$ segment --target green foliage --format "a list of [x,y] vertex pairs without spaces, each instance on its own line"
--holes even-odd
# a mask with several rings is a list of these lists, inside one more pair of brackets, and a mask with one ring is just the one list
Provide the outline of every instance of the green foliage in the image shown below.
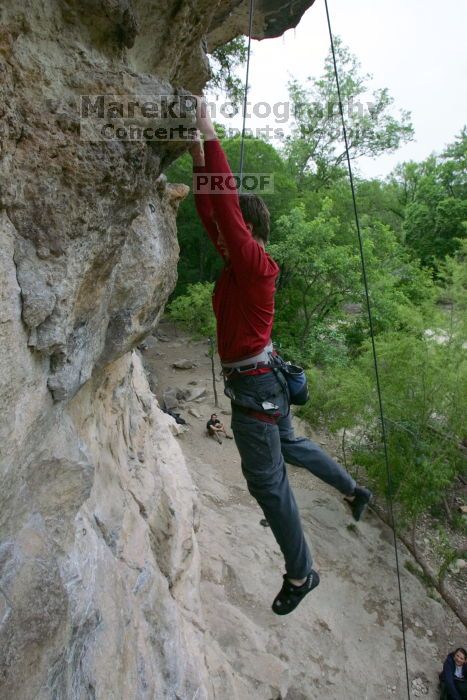
[[211,54],[211,77],[210,81],[206,87],[207,91],[218,91],[223,92],[232,103],[234,105],[238,107],[243,98],[244,90],[243,81],[235,75],[235,70],[246,62],[247,54],[247,43],[245,37],[241,36],[233,39],[229,42],[215,49]]
[[[396,183],[392,182],[383,182],[376,180],[362,180],[357,182],[357,203],[360,214],[366,215],[370,221],[378,221],[387,226],[396,234],[400,242],[402,238],[401,234],[404,217],[404,208],[399,198],[399,189]],[[341,195],[339,199],[347,203],[347,218],[352,217],[350,192],[347,181],[344,187],[347,193],[347,197]]]
[[212,307],[212,295],[214,285],[209,283],[198,283],[188,286],[186,293],[182,296],[178,297],[171,302],[168,308],[169,317],[174,321],[180,324],[196,337],[209,337],[214,338],[216,334],[215,319]]
[[[298,206],[278,220],[269,252],[281,265],[281,274],[278,292],[275,333],[280,339],[286,353],[307,366],[311,363],[345,365],[349,358],[349,351],[355,352],[369,334],[359,252],[355,233],[343,230],[354,227],[352,223],[345,224],[333,215],[335,207],[331,198],[322,200],[322,208],[312,221],[308,219],[303,206]],[[434,299],[434,289],[429,275],[421,270],[411,259],[388,225],[362,217],[363,243],[370,291],[374,329],[377,333],[392,329],[419,329],[423,324],[419,309]],[[350,303],[357,308],[353,315],[346,310]]]
[[[287,140],[287,153],[291,169],[300,181],[306,180],[306,174],[313,174],[312,182],[321,186],[339,177],[346,157],[345,151],[342,147],[342,129],[332,55],[330,51],[325,62],[323,75],[317,79],[308,79],[306,87],[294,80],[289,85],[289,94],[293,105],[296,124],[293,133]],[[397,119],[390,113],[393,101],[386,88],[374,90],[368,101],[369,81],[372,75],[360,73],[360,65],[356,58],[342,42],[340,38],[336,36],[335,45],[337,62],[339,69],[339,79],[351,160],[366,156],[376,156],[384,152],[394,152],[402,143],[413,139],[413,129],[408,111],[401,111]]]
[[[272,145],[258,138],[247,136],[245,140],[243,173],[262,173],[274,176],[274,192],[270,194],[260,194],[268,207],[273,222],[284,213],[289,211],[292,204],[297,196],[297,186],[280,154],[276,151]],[[239,172],[241,138],[239,136],[223,140],[222,144],[233,172]]]
[[440,266],[439,276],[440,284],[438,288],[438,302],[444,310],[444,324],[448,330],[451,341],[463,345],[467,336],[467,240],[462,242],[456,255],[448,257]]
[[[370,298],[373,325],[373,329],[376,334],[391,330],[420,332],[424,326],[424,317],[425,309],[433,305],[435,297],[435,290],[430,274],[422,269],[417,262],[413,261],[407,251],[389,227],[377,221],[362,217],[361,221],[365,261]],[[362,312],[349,321],[347,340],[352,351],[356,351],[369,336],[369,328],[366,299],[364,293],[363,281],[361,281],[358,295],[354,300],[359,302]]]
[[452,254],[459,248],[461,240],[466,237],[467,221],[467,177],[465,173],[465,164],[467,160],[467,131],[465,127],[461,134],[451,146],[439,157],[432,156],[420,164],[408,163],[398,167],[393,180],[399,187],[399,200],[404,207],[403,234],[406,242],[420,259],[423,265],[437,268],[439,261]]
[[452,528],[461,534],[465,537],[467,537],[467,520],[463,514],[459,512],[454,512],[452,515],[452,520],[451,524]]
[[455,137],[454,142],[446,147],[445,151],[440,155],[441,175],[442,181],[446,189],[453,197],[466,199],[467,195],[467,126],[464,126],[459,135]]
[[437,537],[432,539],[432,544],[431,542],[432,549],[440,562],[438,574],[439,581],[445,577],[449,567],[458,556],[457,549],[453,548],[449,537],[444,527],[438,525],[437,532]]
[[329,317],[346,299],[357,293],[360,278],[359,261],[357,256],[348,245],[333,245],[338,222],[331,215],[332,202],[327,199],[323,201],[321,213],[312,221],[307,220],[303,206],[298,206],[287,215],[283,215],[277,222],[278,242],[270,245],[269,252],[281,264],[281,277],[277,297],[276,330],[288,353],[303,362],[309,352],[312,329]]
[[436,600],[438,599],[433,595],[433,583],[431,579],[425,573],[421,567],[413,563],[411,559],[407,559],[404,563],[404,567],[412,574],[418,578],[423,585],[425,585],[430,593],[430,597]]
[[379,409],[375,387],[372,352],[369,344],[351,367],[333,369],[332,373],[323,374],[314,384],[314,395],[303,414],[315,423],[323,420],[333,429],[345,428],[354,434],[354,460],[364,466],[377,492],[390,494],[401,506],[403,515],[409,520],[415,518],[439,500],[444,490],[465,467],[459,446],[463,436],[463,419],[462,402],[467,394],[467,364],[464,351],[457,342],[438,342],[427,334],[418,337],[405,333],[389,333],[380,334],[377,342],[380,376],[384,402],[386,435],[391,477],[390,488],[388,484],[379,421]]

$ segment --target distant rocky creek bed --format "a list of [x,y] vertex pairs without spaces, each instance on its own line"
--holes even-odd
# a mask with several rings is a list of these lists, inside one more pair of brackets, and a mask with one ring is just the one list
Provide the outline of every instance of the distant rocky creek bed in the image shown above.
[[[197,534],[201,557],[201,597],[205,624],[204,633],[215,651],[207,659],[210,676],[219,697],[296,700],[402,698],[407,696],[397,583],[391,530],[374,511],[369,511],[361,523],[353,524],[339,494],[299,468],[287,467],[305,527],[322,579],[320,587],[292,615],[280,619],[270,611],[270,604],[281,584],[282,558],[270,531],[260,525],[262,514],[246,489],[234,441],[226,440],[220,445],[206,435],[205,423],[215,411],[230,429],[230,407],[223,393],[217,359],[216,370],[219,407],[214,402],[208,341],[193,340],[171,323],[163,321],[155,335],[147,338],[140,348],[150,385],[162,405],[165,397],[171,411],[178,414],[187,424],[179,427],[178,438],[198,493],[200,526]],[[399,549],[411,696],[438,699],[438,673],[447,652],[457,645],[466,645],[467,629],[442,598],[424,584],[422,570],[402,542]],[[465,595],[465,566],[461,557],[452,564],[449,583],[453,595]],[[339,459],[338,440],[324,434],[312,434],[312,438]],[[429,549],[431,523],[424,522],[420,544]],[[309,428],[296,420],[296,433],[310,432]],[[435,565],[433,550],[430,562]]]

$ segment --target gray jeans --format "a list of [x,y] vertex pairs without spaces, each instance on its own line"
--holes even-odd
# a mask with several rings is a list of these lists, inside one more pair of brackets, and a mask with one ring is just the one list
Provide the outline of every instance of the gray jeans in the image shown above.
[[[288,480],[285,462],[304,468],[345,495],[350,495],[355,487],[355,481],[345,470],[309,439],[294,436],[286,389],[281,376],[271,372],[266,374],[250,376],[233,373],[226,383],[226,393],[232,400],[232,431],[241,457],[242,469],[250,493],[258,502],[284,555],[287,576],[291,578],[303,578],[308,574],[313,564],[311,554],[305,539],[295,498]],[[249,414],[250,409],[268,415],[281,414],[277,423],[267,422]]]

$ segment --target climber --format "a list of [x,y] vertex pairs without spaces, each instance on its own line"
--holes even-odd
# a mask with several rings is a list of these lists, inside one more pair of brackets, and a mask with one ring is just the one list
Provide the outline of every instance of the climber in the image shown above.
[[197,126],[204,138],[204,149],[199,139],[190,148],[193,161],[195,200],[198,213],[211,240],[224,261],[225,266],[216,284],[213,299],[213,306],[217,324],[218,348],[226,384],[225,392],[232,402],[232,431],[241,457],[242,471],[251,494],[258,502],[284,555],[286,572],[281,589],[272,604],[273,611],[280,615],[289,614],[320,581],[319,573],[313,569],[312,557],[305,539],[294,495],[289,484],[284,461],[303,467],[343,493],[357,521],[371,499],[371,492],[357,485],[351,476],[310,440],[294,436],[287,393],[279,374],[273,371],[273,348],[270,340],[273,323],[275,284],[279,269],[276,263],[265,251],[269,233],[269,213],[263,200],[256,195],[227,191],[210,195],[208,190],[199,187],[196,178],[206,182],[206,175],[220,175],[232,182],[232,174],[203,99],[197,97]]

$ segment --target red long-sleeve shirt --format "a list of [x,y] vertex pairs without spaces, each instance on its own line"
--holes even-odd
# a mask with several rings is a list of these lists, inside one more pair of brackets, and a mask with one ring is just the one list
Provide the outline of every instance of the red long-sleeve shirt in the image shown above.
[[[279,270],[277,264],[254,239],[250,230],[245,224],[239,204],[238,193],[229,193],[200,194],[195,191],[196,208],[207,233],[221,255],[222,251],[217,244],[218,234],[222,233],[229,255],[229,259],[216,284],[213,296],[213,306],[217,324],[218,351],[222,362],[234,362],[251,357],[261,352],[270,340],[274,316],[274,303],[275,283]],[[194,167],[194,173],[201,173],[231,175],[229,164],[218,140],[210,140],[204,142],[205,166]]]

